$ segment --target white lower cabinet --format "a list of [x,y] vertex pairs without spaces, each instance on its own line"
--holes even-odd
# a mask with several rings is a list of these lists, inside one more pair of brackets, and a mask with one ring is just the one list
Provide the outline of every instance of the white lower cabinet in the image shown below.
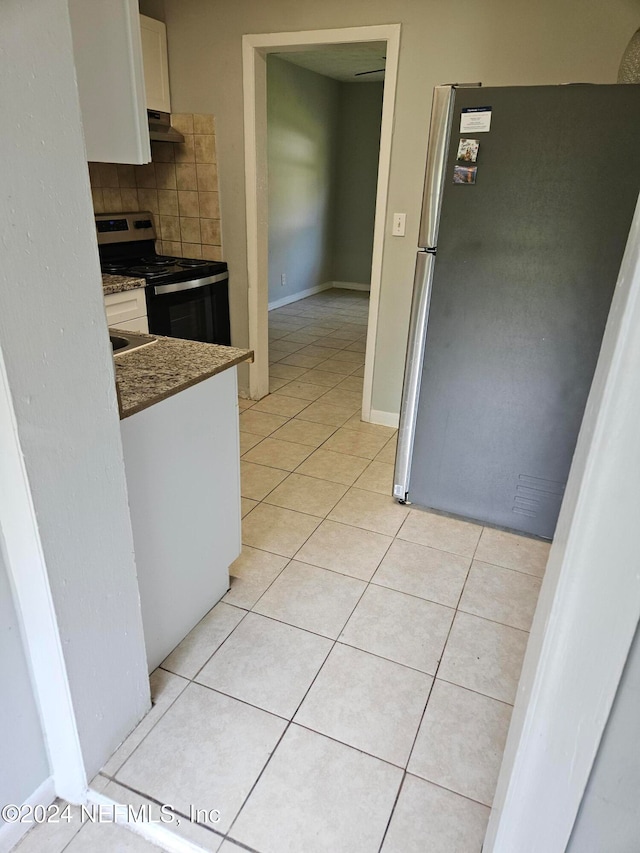
[[143,623],[149,671],[155,669],[174,648],[226,592],[229,586],[229,566],[240,554],[241,538],[239,437],[236,366],[227,370],[123,420],[121,427]]
[[144,287],[131,290],[105,295],[104,300],[108,326],[130,331],[148,333],[149,329],[148,324],[145,291]]

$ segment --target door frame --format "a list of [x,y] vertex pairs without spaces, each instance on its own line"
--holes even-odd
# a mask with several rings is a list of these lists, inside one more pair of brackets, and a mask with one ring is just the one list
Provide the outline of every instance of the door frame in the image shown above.
[[[56,611],[54,607],[44,555],[23,452],[21,446],[3,354],[0,349],[0,483],[0,546],[22,631],[22,638],[32,677],[32,685],[38,708],[51,775],[32,796],[33,802],[51,802],[56,795],[74,803],[83,803],[87,788],[87,780]],[[11,838],[14,844],[27,829],[26,825],[4,823],[5,834],[0,825],[0,848],[4,840]]]
[[249,348],[254,351],[255,358],[249,369],[249,391],[252,399],[258,399],[269,393],[268,348],[268,245],[266,75],[266,58],[269,53],[290,51],[329,44],[378,41],[386,41],[387,45],[376,199],[370,295],[363,388],[362,419],[369,422],[371,416],[373,379],[388,194],[401,24],[383,25],[244,35],[242,39],[243,65],[245,171],[249,336]]

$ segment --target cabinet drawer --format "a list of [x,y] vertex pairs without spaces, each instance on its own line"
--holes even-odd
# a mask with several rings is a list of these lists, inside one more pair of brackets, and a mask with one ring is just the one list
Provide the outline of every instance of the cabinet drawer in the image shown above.
[[146,317],[147,312],[146,307],[145,291],[143,287],[137,289],[111,294],[104,297],[108,326],[117,326],[125,321],[135,319],[139,317]]

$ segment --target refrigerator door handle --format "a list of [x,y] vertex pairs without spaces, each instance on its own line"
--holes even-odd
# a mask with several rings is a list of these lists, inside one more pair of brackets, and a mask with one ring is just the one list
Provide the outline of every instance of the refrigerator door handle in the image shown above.
[[455,86],[436,86],[434,89],[428,145],[422,210],[418,246],[425,249],[435,248],[437,244],[438,232],[446,163],[452,120],[455,96]]
[[426,342],[426,333],[435,261],[435,253],[422,251],[417,254],[407,350],[402,397],[394,477],[393,497],[402,502],[408,499],[410,475],[423,364]]

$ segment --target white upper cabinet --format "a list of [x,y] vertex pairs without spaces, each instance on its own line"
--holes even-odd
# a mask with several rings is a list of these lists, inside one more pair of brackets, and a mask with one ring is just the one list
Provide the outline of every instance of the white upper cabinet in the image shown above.
[[87,157],[88,161],[132,164],[150,162],[151,156],[146,105],[138,0],[69,0],[76,70]]
[[140,23],[147,109],[170,113],[171,109],[170,101],[166,25],[162,22],[140,14]]

